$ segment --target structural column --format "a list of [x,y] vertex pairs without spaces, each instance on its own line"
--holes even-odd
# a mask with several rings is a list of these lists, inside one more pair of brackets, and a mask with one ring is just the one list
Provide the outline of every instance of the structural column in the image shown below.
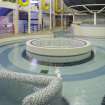
[[29,5],[28,16],[28,34],[32,33],[31,32],[31,10]]
[[53,28],[55,28],[55,23],[56,25],[55,20],[55,0],[53,0]]
[[19,31],[18,26],[19,15],[18,11],[19,13],[18,9],[14,9],[13,12],[13,24],[14,30],[14,34],[18,34],[18,29]]
[[66,27],[67,25],[67,19],[66,18],[67,16],[65,14],[64,19],[64,28],[68,28]]
[[52,0],[50,0],[50,24],[49,29],[52,30]]
[[63,28],[63,9],[64,7],[63,0],[61,0],[61,4],[60,2],[61,6],[61,28]]
[[97,23],[97,14],[98,13],[94,12],[94,25],[98,24]]
[[38,20],[38,28],[42,28],[42,7],[41,0],[39,0],[39,7]]
[[75,23],[75,14],[73,14],[73,23]]

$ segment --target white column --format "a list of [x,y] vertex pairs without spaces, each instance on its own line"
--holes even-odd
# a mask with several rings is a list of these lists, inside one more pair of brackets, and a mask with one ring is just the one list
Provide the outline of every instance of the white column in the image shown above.
[[16,0],[16,9],[13,9],[13,24],[14,34],[18,34],[19,30],[18,27],[19,29],[19,23],[18,25],[19,19],[19,11],[18,0]]
[[94,12],[94,25],[98,24],[97,23],[97,14],[98,13]]
[[50,24],[49,29],[52,30],[52,6],[51,3],[52,5],[52,0],[50,0]]
[[53,26],[55,29],[55,0],[53,0]]
[[73,23],[75,23],[75,15],[73,13]]
[[31,10],[29,5],[28,16],[28,34],[32,33],[31,32]]
[[39,0],[39,8],[38,19],[39,17],[38,22],[38,27],[41,28],[42,28],[42,7],[41,0]]
[[[61,11],[61,28],[63,28],[63,11]],[[61,6],[61,10],[63,10],[63,5],[64,7],[63,0],[61,0],[61,4],[60,2]]]
[[19,16],[18,9],[16,10],[15,8],[13,11],[13,24],[14,30],[14,34],[18,34],[18,24]]
[[65,16],[64,20],[65,18],[64,24],[65,22],[64,27],[67,28],[66,26],[67,24],[66,23],[67,19],[66,21],[66,14]]

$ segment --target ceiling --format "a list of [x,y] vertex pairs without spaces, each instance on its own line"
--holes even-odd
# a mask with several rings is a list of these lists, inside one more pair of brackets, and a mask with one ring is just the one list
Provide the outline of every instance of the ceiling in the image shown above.
[[[69,7],[71,6],[76,6],[76,5],[86,5],[89,4],[87,7],[87,8],[89,8],[90,10],[99,10],[102,9],[103,7],[105,7],[104,3],[105,4],[105,0],[64,0],[65,5]],[[83,7],[82,6],[73,7],[73,9],[76,9],[76,10],[83,11],[84,10],[87,10]],[[94,4],[97,4],[97,5],[94,5]],[[103,5],[100,5],[100,4],[103,4]],[[91,5],[90,7],[89,5]],[[99,4],[99,5],[98,5]]]

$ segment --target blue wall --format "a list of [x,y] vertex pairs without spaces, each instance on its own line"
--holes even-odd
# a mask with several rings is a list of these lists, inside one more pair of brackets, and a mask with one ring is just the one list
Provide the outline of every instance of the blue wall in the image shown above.
[[10,11],[11,13],[12,9],[4,8],[0,8],[0,16],[6,16]]

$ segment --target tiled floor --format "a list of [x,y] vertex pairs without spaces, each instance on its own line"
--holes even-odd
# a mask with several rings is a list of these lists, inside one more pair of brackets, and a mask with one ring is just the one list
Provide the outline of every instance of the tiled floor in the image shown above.
[[[86,38],[82,38],[88,40],[93,44],[93,48],[95,53],[95,57],[90,61],[79,65],[69,66],[63,66],[56,68],[60,70],[61,75],[63,79],[63,95],[71,105],[101,105],[102,100],[105,94],[105,39]],[[16,43],[0,47],[0,70],[7,69],[11,71],[23,72],[28,73],[36,74],[41,72],[41,70],[49,70],[49,75],[55,75],[55,71],[56,67],[54,66],[42,65],[38,64],[36,59],[32,62],[27,61],[22,55],[22,54],[25,49],[25,42],[20,42],[22,43]]]

